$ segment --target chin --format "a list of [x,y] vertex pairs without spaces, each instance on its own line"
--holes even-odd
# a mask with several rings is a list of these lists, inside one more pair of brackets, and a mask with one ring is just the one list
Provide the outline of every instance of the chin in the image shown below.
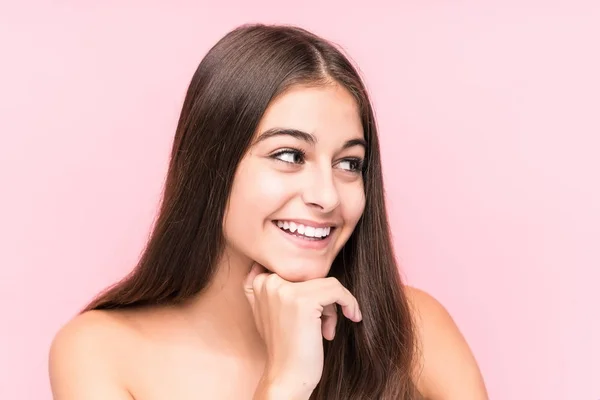
[[263,264],[263,266],[272,272],[275,273],[285,280],[292,282],[301,282],[326,277],[329,271],[331,264],[328,260],[322,260],[318,261],[298,259],[287,259],[284,261],[280,261],[272,263],[267,262],[267,265]]

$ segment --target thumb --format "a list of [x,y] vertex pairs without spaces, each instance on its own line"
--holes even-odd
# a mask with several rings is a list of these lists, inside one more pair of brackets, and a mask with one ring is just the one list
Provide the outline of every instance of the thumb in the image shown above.
[[254,281],[257,276],[268,271],[261,265],[255,262],[254,262],[252,266],[243,283],[244,291],[250,302],[254,308]]

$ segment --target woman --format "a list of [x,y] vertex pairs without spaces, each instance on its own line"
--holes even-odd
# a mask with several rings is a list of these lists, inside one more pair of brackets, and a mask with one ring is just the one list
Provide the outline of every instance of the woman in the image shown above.
[[86,399],[329,399],[486,399],[486,394],[476,362],[453,321],[439,304],[425,293],[402,286],[394,258],[385,209],[378,139],[372,108],[360,78],[347,59],[330,43],[304,30],[295,27],[252,25],[238,28],[221,39],[202,60],[190,84],[178,124],[161,209],[146,250],[132,274],[99,296],[57,334],[50,351],[50,377],[55,400]]

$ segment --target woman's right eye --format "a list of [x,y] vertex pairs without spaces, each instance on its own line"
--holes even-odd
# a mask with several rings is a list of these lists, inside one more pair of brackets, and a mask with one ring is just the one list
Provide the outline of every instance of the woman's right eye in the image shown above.
[[283,162],[291,164],[302,164],[304,161],[305,155],[302,151],[293,149],[286,149],[273,154],[271,157]]

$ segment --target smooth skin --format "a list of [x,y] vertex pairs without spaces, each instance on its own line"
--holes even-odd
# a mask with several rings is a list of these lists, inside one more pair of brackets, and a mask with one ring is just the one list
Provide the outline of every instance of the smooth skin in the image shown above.
[[[198,399],[306,399],[320,378],[322,367],[322,337],[331,340],[336,325],[334,306],[341,307],[345,318],[359,324],[362,314],[354,296],[335,279],[326,277],[331,264],[357,224],[365,205],[362,177],[357,168],[364,155],[362,128],[356,104],[351,94],[337,84],[321,87],[295,87],[276,99],[267,110],[259,126],[257,138],[238,168],[223,225],[227,246],[214,279],[207,289],[183,305],[112,311],[91,311],[75,317],[57,333],[50,350],[49,365],[51,386],[55,400],[121,400]],[[422,290],[406,287],[407,294],[416,316],[420,349],[420,368],[412,373],[421,393],[429,400],[484,400],[488,398],[481,374],[471,351],[452,318],[440,303]],[[317,249],[303,247],[278,228],[274,221],[296,219],[334,226],[325,246]]]

